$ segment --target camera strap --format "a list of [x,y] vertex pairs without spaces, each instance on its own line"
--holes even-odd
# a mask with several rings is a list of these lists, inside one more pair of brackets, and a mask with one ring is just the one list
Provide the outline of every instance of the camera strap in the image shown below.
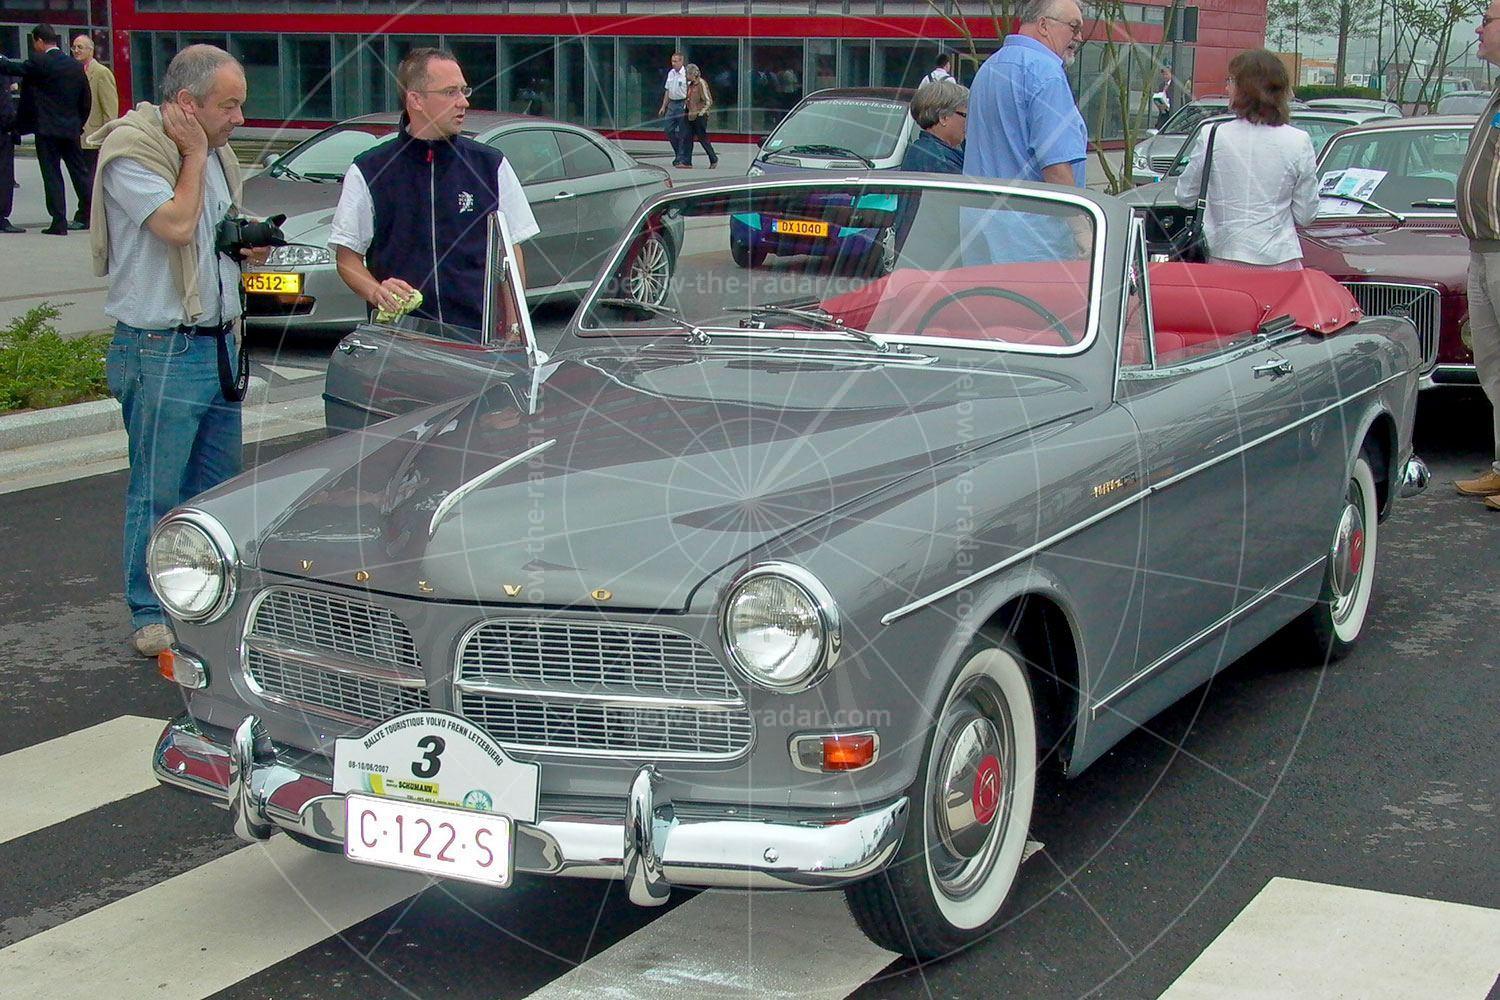
[[228,402],[239,402],[243,400],[247,391],[250,372],[248,355],[242,342],[240,346],[237,369],[232,371],[229,355],[229,341],[233,335],[234,324],[230,323],[219,329],[215,335],[218,373],[221,392]]

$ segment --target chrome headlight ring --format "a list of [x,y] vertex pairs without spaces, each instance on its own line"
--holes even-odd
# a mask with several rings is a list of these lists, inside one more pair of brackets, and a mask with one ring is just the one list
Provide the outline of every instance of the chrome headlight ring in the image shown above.
[[[183,508],[170,515],[153,529],[147,552],[148,579],[153,591],[168,612],[178,619],[198,624],[211,622],[223,616],[234,601],[237,591],[238,554],[232,539],[221,523],[204,511],[194,508]],[[151,572],[152,555],[164,531],[170,527],[186,525],[202,534],[216,554],[219,577],[219,592],[207,608],[199,611],[185,611],[163,595],[158,585],[155,573]]]
[[[842,644],[841,620],[832,594],[812,573],[794,564],[773,561],[756,565],[737,576],[726,590],[720,609],[720,637],[729,658],[742,675],[758,686],[782,693],[795,693],[807,690],[821,681],[838,662]],[[789,587],[805,604],[806,617],[816,621],[817,626],[812,653],[806,665],[783,677],[778,677],[753,661],[744,646],[744,634],[736,634],[737,601],[751,589],[769,582]]]

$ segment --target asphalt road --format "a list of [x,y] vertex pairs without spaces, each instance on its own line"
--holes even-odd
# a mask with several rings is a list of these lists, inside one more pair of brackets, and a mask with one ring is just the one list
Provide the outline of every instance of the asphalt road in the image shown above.
[[[1031,835],[1045,847],[1023,867],[1003,931],[971,951],[921,969],[883,959],[855,968],[849,928],[836,920],[776,916],[778,902],[756,902],[738,918],[744,897],[674,896],[673,909],[637,910],[612,885],[526,879],[505,893],[444,884],[296,936],[299,903],[254,920],[252,894],[231,895],[232,878],[192,880],[245,857],[219,809],[164,788],[147,789],[0,843],[0,984],[25,965],[28,943],[78,931],[78,949],[47,944],[43,960],[58,973],[45,995],[81,990],[89,974],[119,978],[114,995],[144,995],[126,974],[143,962],[161,979],[156,995],[242,997],[522,997],[597,967],[602,978],[590,992],[659,997],[735,993],[735,986],[796,958],[768,943],[782,933],[803,951],[828,946],[851,970],[830,991],[794,984],[780,995],[1107,997],[1158,997],[1278,877],[1500,909],[1494,721],[1500,716],[1500,593],[1490,557],[1500,543],[1500,516],[1454,494],[1448,482],[1485,466],[1489,423],[1481,400],[1456,392],[1423,400],[1418,446],[1435,473],[1428,495],[1404,503],[1380,535],[1378,581],[1365,637],[1350,658],[1326,669],[1272,640],[1125,741],[1077,780],[1041,789]],[[176,689],[126,652],[119,552],[123,472],[0,497],[0,638],[0,780],[18,780],[23,795],[65,790],[103,761],[86,756],[66,766],[28,747],[127,715],[163,719],[181,710]],[[599,956],[613,943],[645,942],[645,970],[680,967],[729,912],[727,944],[711,948],[686,985]],[[153,928],[190,905],[211,913],[202,952],[152,951]],[[1411,996],[1446,996],[1438,970],[1422,970]],[[262,462],[303,442],[293,439],[254,449],[247,460]],[[91,954],[114,934],[112,918],[132,944],[109,954]],[[286,953],[256,948],[281,933]],[[192,986],[178,984],[179,968],[192,968]]]

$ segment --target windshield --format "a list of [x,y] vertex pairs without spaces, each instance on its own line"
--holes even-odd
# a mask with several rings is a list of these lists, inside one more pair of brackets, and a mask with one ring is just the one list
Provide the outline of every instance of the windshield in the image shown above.
[[1164,125],[1159,134],[1167,135],[1186,135],[1194,130],[1198,123],[1208,116],[1222,114],[1227,106],[1227,102],[1212,104],[1196,103],[1185,106],[1175,113]]
[[[1294,113],[1287,124],[1308,134],[1315,154],[1321,150],[1330,137],[1345,129],[1352,127],[1353,123],[1348,121],[1323,117],[1311,117]],[[1199,132],[1215,124],[1235,120],[1226,116],[1202,121],[1189,140],[1184,143],[1167,174],[1175,177],[1183,173],[1192,152],[1196,148]]]
[[[1075,202],[971,188],[910,184],[786,183],[683,196],[666,202],[644,218],[616,262],[619,269],[579,311],[580,336],[649,336],[714,342],[792,338],[836,341],[841,349],[878,350],[899,339],[1055,353],[1086,345],[1092,330],[1091,304],[1098,279],[1095,247],[1101,244],[1093,213]],[[670,278],[657,287],[631,284],[638,246],[665,236],[679,245]]]
[[1490,93],[1474,93],[1472,94],[1452,94],[1442,97],[1438,102],[1434,110],[1436,114],[1480,114],[1488,104]]
[[314,180],[341,180],[355,157],[369,149],[394,137],[395,130],[393,125],[371,124],[352,126],[340,126],[318,134],[277,161],[269,170],[272,175],[283,175],[288,169],[303,177]]
[[1469,130],[1465,126],[1440,129],[1396,129],[1334,137],[1319,164],[1320,195],[1319,217],[1347,215],[1380,215],[1380,209],[1333,196],[1347,194],[1397,212],[1452,212],[1457,178],[1468,148]]
[[811,101],[796,110],[775,129],[764,145],[767,153],[794,152],[798,146],[841,148],[872,160],[887,158],[893,154],[909,116],[907,105],[886,101],[854,99],[826,99]]

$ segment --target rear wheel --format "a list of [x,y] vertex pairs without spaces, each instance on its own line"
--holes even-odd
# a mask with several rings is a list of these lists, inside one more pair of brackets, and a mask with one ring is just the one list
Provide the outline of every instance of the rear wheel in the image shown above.
[[768,254],[767,248],[752,245],[732,240],[730,244],[732,258],[737,265],[743,268],[756,268],[761,266]]
[[1378,499],[1371,463],[1367,454],[1361,453],[1355,460],[1336,522],[1321,592],[1317,603],[1297,620],[1296,631],[1326,662],[1336,661],[1349,653],[1360,636],[1369,606],[1376,564],[1378,533]]
[[636,301],[652,305],[661,305],[666,298],[673,269],[673,260],[670,246],[659,232],[651,232],[644,235],[632,250],[625,274],[625,291],[627,296]]
[[1036,720],[1022,656],[1013,640],[1001,633],[982,632],[968,650],[939,711],[911,797],[912,810],[905,838],[896,860],[885,872],[845,890],[850,911],[865,934],[882,947],[921,959],[939,958],[974,943],[993,930],[1021,863],[1032,813],[1036,763]]

